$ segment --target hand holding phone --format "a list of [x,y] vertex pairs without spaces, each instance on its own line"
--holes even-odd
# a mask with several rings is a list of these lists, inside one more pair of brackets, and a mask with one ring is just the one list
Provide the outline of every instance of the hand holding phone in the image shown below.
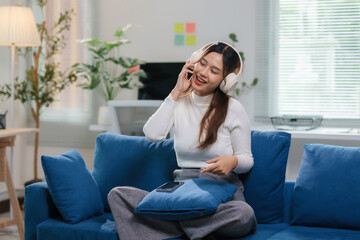
[[191,85],[191,81],[188,77],[188,74],[193,74],[193,70],[195,65],[196,64],[189,61],[191,60],[187,60],[180,73],[178,77],[178,79],[176,85],[172,91],[172,95],[174,100],[177,101],[181,94],[188,90]]

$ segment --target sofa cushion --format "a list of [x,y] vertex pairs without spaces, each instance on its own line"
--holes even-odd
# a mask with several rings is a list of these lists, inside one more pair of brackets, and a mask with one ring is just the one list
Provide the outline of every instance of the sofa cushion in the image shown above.
[[320,144],[311,144],[305,145],[305,149],[294,191],[292,209],[292,223],[299,225],[338,228],[360,229],[360,210],[359,206],[360,200],[360,148],[335,146]]
[[191,179],[180,181],[183,184],[179,187],[171,191],[159,191],[156,189],[150,192],[139,204],[135,209],[135,214],[136,214],[162,220],[177,221],[189,220],[215,213],[220,203],[224,203],[232,199],[233,196],[237,189],[236,185],[231,184],[220,181],[209,179],[202,179]]
[[117,232],[115,223],[111,214],[109,213],[102,214],[104,215],[94,217],[90,219],[80,222],[76,224],[67,224],[61,220],[55,219],[50,218],[43,222],[38,225],[37,230],[37,240],[47,240],[51,239],[62,240],[68,240],[72,239],[81,240],[98,240],[102,239],[113,240],[119,240]]
[[270,240],[290,240],[288,239],[295,240],[314,239],[321,240],[319,239],[328,240],[347,240],[360,239],[360,231],[350,230],[339,229],[323,228],[316,227],[294,226],[288,226],[287,228],[280,232],[267,239]]
[[49,191],[56,206],[65,221],[71,223],[75,223],[98,214],[102,214],[104,210],[99,189],[96,182],[87,168],[81,154],[75,149],[56,156],[49,156],[43,155],[41,158],[42,165],[45,175],[46,181],[48,185]]
[[176,158],[173,146],[173,140],[166,140],[162,142],[151,142],[144,137],[132,136],[128,136],[112,133],[103,133],[98,136],[96,140],[94,159],[93,175],[99,186],[105,210],[110,211],[107,199],[107,195],[112,188],[119,186],[133,186],[145,190],[150,191],[164,183],[173,180],[172,173],[177,167]]
[[258,223],[278,223],[283,221],[284,194],[285,173],[291,138],[291,135],[285,132],[277,131],[252,131],[251,146],[254,159],[254,165],[250,172],[243,176],[244,186],[245,187],[244,194],[246,200],[254,210]]

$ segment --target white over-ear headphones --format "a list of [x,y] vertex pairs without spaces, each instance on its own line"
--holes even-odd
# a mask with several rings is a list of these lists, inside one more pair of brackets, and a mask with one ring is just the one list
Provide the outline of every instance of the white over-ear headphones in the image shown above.
[[238,69],[238,73],[235,72],[228,74],[220,84],[220,89],[225,93],[227,93],[235,89],[239,81],[240,75],[242,71],[243,66],[243,62],[241,57],[238,51],[230,44],[223,42],[213,42],[204,46],[198,50],[193,53],[190,58],[190,62],[194,63],[198,62],[211,46],[221,43],[225,44],[233,49],[237,54],[239,58],[240,62],[240,69]]

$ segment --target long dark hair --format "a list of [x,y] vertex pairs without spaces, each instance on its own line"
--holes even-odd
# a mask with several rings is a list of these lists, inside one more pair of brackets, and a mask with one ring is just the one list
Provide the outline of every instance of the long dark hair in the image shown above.
[[[229,97],[226,93],[222,92],[218,86],[214,93],[210,104],[204,116],[201,121],[200,125],[199,140],[199,149],[205,149],[216,141],[219,127],[224,123],[228,111]],[[219,42],[221,43],[211,46],[208,50],[205,55],[211,52],[219,53],[223,55],[223,75],[224,77],[231,73],[236,71],[236,69],[240,67],[240,61],[238,55],[234,50],[234,49],[226,44]],[[205,132],[204,139],[202,137]]]

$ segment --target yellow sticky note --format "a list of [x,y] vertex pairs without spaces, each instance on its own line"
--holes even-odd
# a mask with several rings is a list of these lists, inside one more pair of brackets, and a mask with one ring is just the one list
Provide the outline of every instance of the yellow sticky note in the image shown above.
[[174,32],[177,33],[184,33],[184,23],[175,23],[174,26]]
[[186,38],[186,45],[188,45],[195,46],[196,44],[196,35],[187,35]]

